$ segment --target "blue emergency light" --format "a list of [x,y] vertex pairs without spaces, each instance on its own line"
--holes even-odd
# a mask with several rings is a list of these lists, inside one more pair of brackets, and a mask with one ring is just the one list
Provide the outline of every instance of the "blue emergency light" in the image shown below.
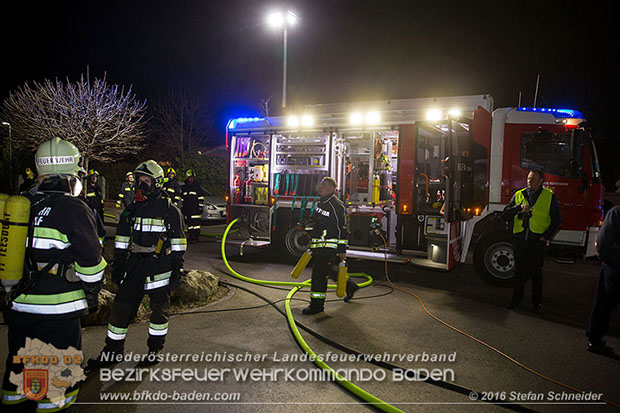
[[529,112],[546,113],[551,114],[557,118],[579,118],[584,119],[582,113],[576,110],[566,109],[537,108],[525,107],[517,108],[517,111]]
[[256,117],[252,118],[241,118],[231,119],[228,124],[228,128],[230,129],[234,129],[238,124],[245,123],[251,123],[264,121],[267,119]]

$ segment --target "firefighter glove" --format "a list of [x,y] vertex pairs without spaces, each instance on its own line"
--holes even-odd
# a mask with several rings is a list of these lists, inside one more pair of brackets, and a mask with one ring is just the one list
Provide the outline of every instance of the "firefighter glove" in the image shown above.
[[177,288],[180,283],[181,277],[185,275],[184,270],[181,268],[177,269],[173,269],[170,280],[169,289],[170,293],[171,292]]

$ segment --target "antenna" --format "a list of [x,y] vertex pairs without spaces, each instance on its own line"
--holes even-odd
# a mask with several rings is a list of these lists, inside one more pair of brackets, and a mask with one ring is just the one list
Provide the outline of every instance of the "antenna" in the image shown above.
[[523,92],[519,91],[518,103],[517,107],[521,107],[521,101],[522,93]]
[[540,77],[540,73],[539,75],[538,73],[537,78],[535,92],[533,107],[535,108],[536,106],[537,97],[538,93]]

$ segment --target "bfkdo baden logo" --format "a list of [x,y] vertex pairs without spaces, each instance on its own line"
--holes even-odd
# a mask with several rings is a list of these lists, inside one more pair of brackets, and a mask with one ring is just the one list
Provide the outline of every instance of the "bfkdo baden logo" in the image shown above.
[[27,338],[24,347],[19,350],[12,360],[14,364],[23,364],[24,368],[21,374],[10,373],[9,381],[17,387],[15,397],[24,397],[38,402],[45,398],[44,403],[52,403],[58,408],[63,408],[76,400],[77,394],[77,384],[86,378],[81,367],[83,356],[82,352],[72,347],[61,350],[39,340]]
[[23,372],[23,384],[24,394],[28,399],[37,401],[44,398],[48,391],[48,383],[49,371],[46,369],[25,369]]

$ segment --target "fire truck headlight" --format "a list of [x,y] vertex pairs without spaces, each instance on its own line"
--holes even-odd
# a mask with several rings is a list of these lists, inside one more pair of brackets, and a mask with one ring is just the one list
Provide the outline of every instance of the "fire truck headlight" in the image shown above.
[[375,111],[368,111],[366,115],[366,123],[369,124],[374,124],[379,123],[380,119],[380,115],[379,112]]
[[313,126],[314,124],[314,117],[311,115],[303,115],[301,119],[301,124],[306,127]]
[[293,115],[288,117],[287,123],[289,127],[297,127],[300,125],[300,121],[298,117]]
[[355,112],[350,115],[350,123],[354,125],[358,125],[363,123],[364,118],[362,113],[358,112]]
[[442,119],[443,115],[441,110],[437,109],[431,109],[427,111],[426,116],[427,120],[434,121]]
[[454,108],[449,110],[448,114],[453,117],[459,117],[462,115],[462,111],[461,110],[457,108]]

